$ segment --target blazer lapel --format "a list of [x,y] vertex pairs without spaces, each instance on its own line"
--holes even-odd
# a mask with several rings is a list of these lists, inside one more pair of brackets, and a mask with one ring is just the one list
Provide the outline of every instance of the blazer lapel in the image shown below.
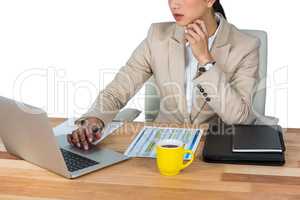
[[184,27],[178,26],[180,25],[175,24],[175,28],[173,36],[169,38],[169,45],[168,62],[169,60],[168,67],[169,73],[172,86],[171,86],[173,94],[174,100],[176,101],[177,107],[179,112],[177,112],[174,114],[181,119],[181,121],[188,119],[188,114],[186,109],[187,105],[186,99],[184,91],[185,73],[185,54],[184,31]]
[[[228,39],[230,34],[231,27],[229,23],[222,17],[221,18],[221,22],[220,24],[221,26],[214,41],[212,45],[211,53],[217,64],[216,68],[218,64],[225,65],[230,51],[231,45],[232,44],[228,43]],[[203,106],[205,102],[203,98],[196,98],[201,94],[196,93],[199,94],[194,98],[198,101],[196,106],[193,102],[192,109],[191,118],[191,122],[192,124],[198,115],[200,117],[199,113],[200,111],[206,110],[207,112],[208,108],[208,105]],[[204,106],[202,110],[199,110]]]

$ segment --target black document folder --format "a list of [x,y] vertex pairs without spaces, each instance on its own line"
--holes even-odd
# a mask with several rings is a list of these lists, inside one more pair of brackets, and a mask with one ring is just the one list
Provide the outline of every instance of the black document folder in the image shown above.
[[[284,141],[281,127],[276,125],[276,126],[255,125],[227,125],[222,123],[217,125],[210,125],[205,140],[202,156],[203,160],[207,162],[219,163],[242,164],[270,165],[284,165],[285,161],[284,153],[285,149]],[[278,134],[280,140],[282,152],[233,152],[233,138],[236,131],[241,131],[245,128],[249,128],[250,127],[256,131],[267,128],[272,128],[274,134]]]
[[232,138],[232,151],[235,152],[254,152],[258,153],[263,152],[281,152],[283,151],[281,138],[281,134],[279,134],[277,128],[274,131],[274,127],[270,126],[255,126],[241,125],[239,126],[235,126],[235,132]]

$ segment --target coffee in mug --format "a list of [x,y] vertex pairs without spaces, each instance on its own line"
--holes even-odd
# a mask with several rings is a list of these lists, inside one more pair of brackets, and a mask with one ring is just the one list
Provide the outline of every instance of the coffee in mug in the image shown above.
[[[156,155],[157,165],[159,170],[162,175],[171,176],[177,175],[180,171],[188,166],[192,163],[194,159],[194,155],[193,151],[184,149],[184,144],[182,141],[173,139],[165,139],[167,140],[162,140],[156,144]],[[186,153],[191,154],[191,159],[185,163],[184,162],[184,157]]]

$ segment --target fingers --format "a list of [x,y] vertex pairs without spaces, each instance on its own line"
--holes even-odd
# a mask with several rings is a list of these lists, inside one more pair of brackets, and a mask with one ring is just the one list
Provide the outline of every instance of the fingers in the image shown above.
[[185,36],[189,43],[191,44],[195,44],[196,42],[196,41],[188,32]]
[[83,128],[79,128],[75,130],[72,133],[67,135],[67,141],[71,144],[79,148],[83,148],[83,149],[87,150],[89,149],[89,145],[87,137],[84,129]]
[[204,34],[208,37],[208,32],[205,24],[201,19],[200,21],[199,19],[194,22],[199,25],[201,28]]
[[[198,19],[192,23],[187,26],[187,28],[186,35],[186,39],[191,43],[195,43],[196,41],[200,41],[202,39],[206,41],[208,37],[208,32],[205,24],[202,20]],[[193,37],[192,38],[194,39],[187,39],[189,38]],[[187,36],[188,35],[190,35],[190,37]]]
[[70,144],[72,144],[77,147],[86,150],[88,150],[93,143],[95,141],[100,139],[101,137],[101,132],[104,125],[103,125],[97,121],[93,121],[93,119],[90,119],[89,123],[84,123],[79,125],[79,127],[70,134],[67,135],[67,139]]
[[87,134],[88,136],[88,131],[86,127],[82,127],[84,128],[79,128],[79,131],[78,131],[80,142],[83,146],[84,150],[88,150],[89,148],[89,144]]
[[200,36],[195,32],[192,30],[190,29],[186,32],[193,37],[196,41],[199,41],[200,40]]
[[72,143],[78,147],[79,148],[81,148],[81,146],[78,133],[77,134],[77,130],[74,130],[72,133]]
[[101,137],[101,127],[95,126],[88,126],[87,128],[87,132],[86,132],[90,143],[94,142],[95,141],[100,139]]
[[193,24],[188,25],[189,30],[193,31],[193,32],[203,39],[207,38],[206,37],[205,34],[202,30],[198,24],[193,23]]
[[101,137],[101,131],[100,127],[96,132],[93,132],[92,128],[88,126],[89,127],[81,127],[73,131],[72,134],[68,134],[67,136],[67,140],[69,143],[74,145],[79,148],[83,148],[84,150],[88,150],[93,142],[100,139]]
[[68,144],[73,144],[72,139],[72,135],[70,134],[67,135],[67,141],[70,143]]
[[102,134],[101,134],[103,127],[104,126],[94,125],[92,126],[91,127],[91,131],[94,137],[94,140],[99,140],[100,139]]
[[86,137],[89,143],[92,143],[94,140],[94,135],[92,130],[90,126],[86,127],[85,126],[85,131]]
[[95,133],[95,139],[98,140],[101,138],[101,132],[99,131]]

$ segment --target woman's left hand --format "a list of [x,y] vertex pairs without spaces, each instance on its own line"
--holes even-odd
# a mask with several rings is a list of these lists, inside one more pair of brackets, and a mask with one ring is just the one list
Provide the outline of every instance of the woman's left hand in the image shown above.
[[213,61],[212,55],[210,53],[208,46],[208,34],[207,29],[204,22],[202,20],[198,19],[192,23],[188,25],[187,26],[185,35],[185,39],[190,43],[194,57],[196,58],[201,65],[204,65],[212,61]]

